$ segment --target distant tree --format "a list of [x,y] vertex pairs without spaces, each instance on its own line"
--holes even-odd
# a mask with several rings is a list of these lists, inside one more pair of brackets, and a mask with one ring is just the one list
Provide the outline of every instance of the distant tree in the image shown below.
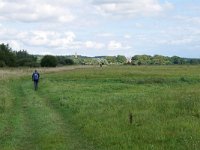
[[156,65],[167,65],[172,64],[170,61],[170,59],[171,58],[160,55],[154,55],[152,58],[151,64]]
[[15,61],[16,63],[16,59],[15,55],[12,50],[9,46],[7,43],[7,45],[3,44],[0,44],[0,66],[3,66],[1,67],[6,66],[13,67],[16,65]]
[[150,65],[151,63],[151,59],[153,58],[149,55],[136,55],[132,57],[131,62],[133,65]]
[[0,60],[0,67],[5,67],[6,65],[4,61],[2,60]]
[[73,65],[74,63],[74,61],[72,59],[68,58],[65,59],[65,64],[68,65]]
[[192,58],[194,59],[190,58],[192,59],[187,59],[188,64],[195,65],[200,64],[200,59],[196,59]]
[[56,67],[57,65],[57,58],[54,56],[50,55],[46,55],[42,58],[41,62],[41,66],[44,67]]
[[113,64],[117,63],[117,61],[116,56],[106,56],[102,58],[106,59],[109,64]]
[[87,65],[92,65],[93,60],[92,59],[94,58],[89,57],[85,58],[84,58],[83,62],[84,61],[83,63]]
[[28,52],[24,50],[20,50],[20,51],[15,52],[16,56],[16,65],[19,66],[26,66],[33,67],[38,66],[37,61],[37,57],[36,57],[32,55],[28,54]]
[[131,64],[134,65],[138,65],[139,61],[139,55],[136,55],[132,57],[131,60]]
[[66,65],[65,61],[66,57],[64,56],[56,56],[58,64],[58,65],[62,65],[60,66],[65,65]]
[[116,61],[119,63],[125,64],[127,61],[126,57],[122,55],[118,55],[116,58]]
[[109,64],[107,60],[108,59],[102,58],[97,58],[98,64],[107,65]]
[[100,63],[98,59],[99,58],[94,58],[91,60],[91,64],[94,65],[98,65]]
[[171,60],[173,64],[185,64],[185,60],[182,58],[177,56],[173,56],[172,58],[171,56]]

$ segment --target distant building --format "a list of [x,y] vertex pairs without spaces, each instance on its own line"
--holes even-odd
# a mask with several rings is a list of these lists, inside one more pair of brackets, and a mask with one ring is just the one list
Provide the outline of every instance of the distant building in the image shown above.
[[77,55],[77,51],[75,54],[75,58],[79,57]]

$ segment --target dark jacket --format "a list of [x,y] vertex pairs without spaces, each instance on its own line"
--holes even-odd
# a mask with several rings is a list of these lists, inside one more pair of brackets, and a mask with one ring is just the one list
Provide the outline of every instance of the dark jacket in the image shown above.
[[39,81],[40,75],[38,72],[34,72],[32,75],[32,80],[35,81]]

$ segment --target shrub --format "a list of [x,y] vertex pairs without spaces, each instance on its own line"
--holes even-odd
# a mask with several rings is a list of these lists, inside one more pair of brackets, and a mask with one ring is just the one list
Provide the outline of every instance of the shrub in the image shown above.
[[54,56],[49,55],[45,55],[42,59],[41,62],[41,66],[44,67],[56,67],[58,62],[57,61],[56,57]]
[[66,59],[65,60],[66,65],[73,65],[74,63],[75,62],[71,59],[68,58]]
[[0,67],[5,67],[6,65],[4,61],[0,60]]

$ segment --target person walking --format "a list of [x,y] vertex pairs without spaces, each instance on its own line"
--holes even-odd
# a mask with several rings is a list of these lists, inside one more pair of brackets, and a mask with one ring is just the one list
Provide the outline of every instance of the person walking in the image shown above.
[[38,84],[40,76],[40,75],[37,71],[36,69],[34,73],[33,71],[32,78],[33,83],[34,81],[34,90],[36,91],[38,88]]

